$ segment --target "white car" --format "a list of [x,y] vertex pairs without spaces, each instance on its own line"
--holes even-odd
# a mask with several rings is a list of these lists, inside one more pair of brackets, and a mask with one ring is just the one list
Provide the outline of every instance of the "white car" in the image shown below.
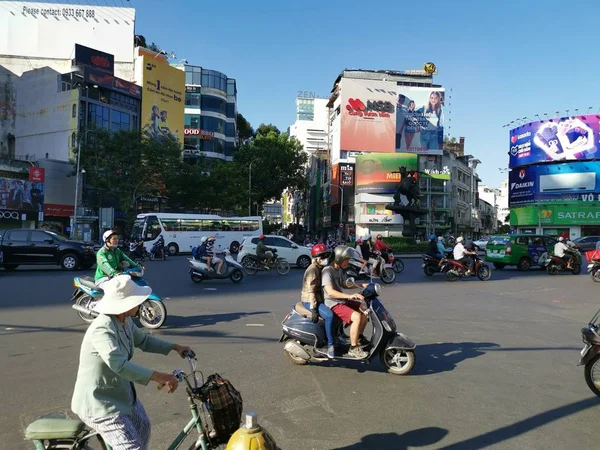
[[[288,239],[282,236],[274,235],[267,235],[265,238],[265,246],[277,249],[277,256],[284,258],[288,261],[290,265],[296,265],[304,269],[308,267],[311,263],[311,252],[310,248],[299,245]],[[243,263],[244,258],[249,254],[255,255],[259,237],[247,237],[243,242],[239,249],[237,257],[238,262]]]
[[473,242],[474,245],[478,247],[481,251],[485,251],[486,249],[487,243],[489,242],[489,238],[481,238]]

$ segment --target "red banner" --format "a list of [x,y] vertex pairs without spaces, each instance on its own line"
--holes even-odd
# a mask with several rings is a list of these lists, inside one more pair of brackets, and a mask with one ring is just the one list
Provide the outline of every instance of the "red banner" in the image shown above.
[[49,216],[64,217],[68,217],[73,216],[74,209],[73,205],[49,204],[45,203],[44,206],[44,214]]
[[37,167],[30,167],[29,170],[29,181],[34,182],[43,183],[45,179],[45,169]]

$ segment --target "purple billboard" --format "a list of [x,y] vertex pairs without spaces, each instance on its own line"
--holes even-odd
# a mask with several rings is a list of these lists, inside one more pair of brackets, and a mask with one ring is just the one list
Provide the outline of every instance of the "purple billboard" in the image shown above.
[[594,159],[600,157],[600,115],[580,115],[529,123],[510,131],[509,150],[509,168],[543,162],[578,160]]

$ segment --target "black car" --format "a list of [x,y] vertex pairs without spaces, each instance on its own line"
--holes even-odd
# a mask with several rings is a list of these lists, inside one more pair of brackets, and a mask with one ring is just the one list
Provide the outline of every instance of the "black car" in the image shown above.
[[584,253],[591,250],[595,250],[597,243],[600,239],[600,236],[587,236],[578,238],[573,241],[578,247],[581,253]]
[[11,229],[9,230],[0,230],[0,250],[3,254],[3,261],[2,266],[7,270],[14,270],[20,265],[58,265],[65,270],[90,269],[95,263],[95,249],[93,244],[71,240],[52,232],[44,230],[20,229]]

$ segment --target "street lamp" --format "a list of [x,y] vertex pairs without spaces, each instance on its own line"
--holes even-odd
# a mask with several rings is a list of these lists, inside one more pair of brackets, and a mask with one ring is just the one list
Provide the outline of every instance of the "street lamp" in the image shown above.
[[88,129],[79,136],[77,148],[76,178],[75,196],[74,203],[74,208],[73,225],[71,231],[71,237],[74,238],[75,236],[75,231],[77,224],[77,212],[78,204],[79,188],[80,166],[81,143],[86,134],[94,130]]
[[249,200],[248,211],[248,215],[251,216],[251,180],[252,164],[258,160],[256,159],[255,159],[251,161],[249,165],[249,181],[248,188]]

